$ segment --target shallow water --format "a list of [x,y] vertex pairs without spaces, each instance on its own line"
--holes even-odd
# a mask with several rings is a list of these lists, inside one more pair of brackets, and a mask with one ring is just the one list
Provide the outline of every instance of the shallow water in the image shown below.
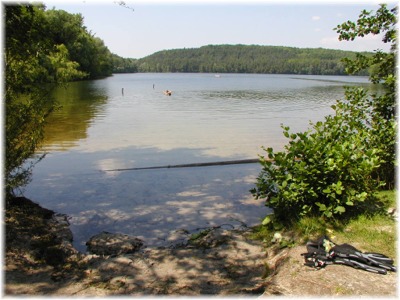
[[[317,121],[333,111],[329,106],[344,95],[343,85],[366,84],[367,78],[357,77],[221,74],[219,78],[211,74],[123,74],[100,80],[73,83],[66,89],[59,89],[54,94],[63,108],[54,114],[47,128],[44,149],[49,154],[34,169],[33,179],[24,195],[50,209],[69,215],[76,248],[85,251],[84,243],[93,235],[101,231],[119,232],[139,236],[150,246],[169,244],[168,238],[177,228],[192,231],[202,227],[229,224],[237,226],[245,222],[248,226],[258,224],[268,211],[261,200],[254,200],[248,190],[253,187],[260,168],[258,164],[219,166],[192,168],[110,172],[105,170],[124,168],[142,167],[254,158],[263,153],[261,146],[281,149],[286,142],[280,124],[289,125],[294,132],[303,131],[309,127],[309,121]],[[170,97],[162,94],[167,88],[174,93]]]

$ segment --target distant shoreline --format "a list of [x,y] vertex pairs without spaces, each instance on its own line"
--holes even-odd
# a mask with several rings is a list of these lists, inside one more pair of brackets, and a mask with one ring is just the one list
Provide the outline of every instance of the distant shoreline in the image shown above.
[[[165,50],[157,52],[148,56],[138,59],[118,57],[119,63],[114,66],[113,73],[123,73],[128,72],[124,67],[125,62],[129,68],[129,73],[134,70],[140,73],[152,72],[157,73],[235,73],[270,74],[323,75],[347,75],[341,59],[355,57],[358,52],[319,48],[300,48],[280,46],[238,45],[208,45],[197,48],[189,48]],[[368,75],[367,71],[359,74],[362,75]],[[361,52],[367,55],[371,52]]]

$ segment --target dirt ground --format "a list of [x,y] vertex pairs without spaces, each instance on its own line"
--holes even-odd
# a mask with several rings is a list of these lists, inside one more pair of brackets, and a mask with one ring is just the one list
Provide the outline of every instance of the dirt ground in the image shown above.
[[[252,240],[248,236],[249,230],[231,231],[215,228],[192,242],[173,248],[142,248],[139,252],[111,257],[78,253],[68,241],[68,233],[59,239],[49,225],[55,220],[48,210],[41,214],[39,208],[8,207],[6,214],[5,280],[2,294],[9,296],[32,295],[65,296],[158,295],[192,296],[209,295],[231,296],[236,295],[259,296],[368,296],[397,297],[397,273],[381,275],[338,265],[330,265],[320,271],[303,265],[301,253],[305,252],[305,246],[300,246],[276,252],[265,248],[261,242]],[[29,217],[22,221],[21,217],[29,211]]]
[[286,254],[285,262],[279,267],[276,275],[266,280],[266,289],[263,295],[266,296],[273,295],[296,296],[363,296],[374,297],[395,298],[398,293],[397,287],[398,279],[397,273],[390,272],[386,275],[376,274],[342,265],[330,265],[323,269],[318,270],[305,266],[301,254],[306,251],[304,246],[299,246],[291,249],[285,250]]

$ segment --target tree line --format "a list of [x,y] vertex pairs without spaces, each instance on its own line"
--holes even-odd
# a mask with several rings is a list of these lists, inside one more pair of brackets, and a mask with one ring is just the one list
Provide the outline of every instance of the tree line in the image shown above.
[[[232,73],[255,73],[278,74],[298,74],[321,75],[342,75],[346,74],[344,65],[341,59],[348,58],[356,58],[356,52],[317,48],[317,49],[276,46],[244,45],[208,45],[199,48],[166,50],[158,52],[144,58],[137,60],[137,68],[139,72],[177,72]],[[363,71],[363,75],[368,74]]]
[[113,71],[112,54],[101,39],[90,32],[84,25],[84,17],[80,14],[71,14],[65,11],[53,9],[45,10],[45,7],[38,6],[36,10],[36,14],[43,14],[44,29],[44,33],[51,43],[55,45],[64,45],[68,52],[68,59],[79,64],[78,69],[86,74],[86,77],[92,79],[111,75]]
[[[226,73],[251,73],[284,74],[340,75],[346,74],[344,65],[341,61],[345,58],[355,58],[356,52],[317,48],[317,49],[274,46],[246,45],[209,45],[198,48],[164,50],[140,59],[124,58],[110,52],[103,40],[96,36],[84,26],[84,17],[80,14],[72,14],[62,10],[51,9],[47,10],[43,4],[35,5],[20,5],[8,6],[8,11],[13,10],[16,14],[18,6],[28,8],[31,18],[42,23],[35,29],[37,34],[43,35],[40,42],[53,47],[57,47],[57,51],[62,52],[65,59],[77,65],[77,69],[80,73],[69,79],[75,80],[84,78],[93,79],[109,76],[114,73],[157,72]],[[18,30],[8,28],[6,34],[14,33]],[[20,38],[27,34],[20,31]],[[365,70],[361,75],[366,75]]]

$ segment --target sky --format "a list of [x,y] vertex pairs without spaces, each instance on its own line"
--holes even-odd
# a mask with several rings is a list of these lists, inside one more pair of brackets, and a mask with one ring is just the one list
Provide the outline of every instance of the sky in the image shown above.
[[[354,42],[338,41],[338,35],[332,28],[348,20],[356,21],[360,13],[363,9],[375,11],[381,1],[359,1],[355,0],[339,1],[324,1],[322,5],[320,1],[279,1],[257,0],[240,1],[236,0],[226,1],[222,0],[184,1],[124,0],[125,6],[118,5],[120,1],[110,0],[97,1],[89,0],[64,1],[44,0],[47,9],[55,8],[64,10],[70,13],[80,13],[84,18],[84,24],[90,31],[103,40],[110,51],[122,57],[141,58],[161,50],[183,48],[195,48],[211,44],[249,44],[300,47],[298,48],[323,48],[362,51],[371,51],[379,49],[387,51],[389,47],[383,44],[379,36],[369,36]],[[388,2],[390,8],[397,2]]]

